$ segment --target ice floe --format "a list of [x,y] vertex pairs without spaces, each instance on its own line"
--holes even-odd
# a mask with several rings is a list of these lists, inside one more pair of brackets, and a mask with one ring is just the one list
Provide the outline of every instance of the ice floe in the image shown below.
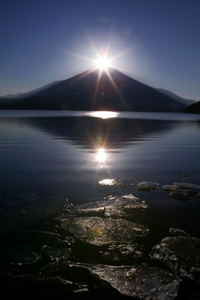
[[190,183],[176,182],[177,183],[173,183],[173,185],[163,185],[163,190],[171,192],[169,193],[170,197],[176,199],[184,201],[190,200],[190,196],[194,196],[198,199],[198,192],[200,196],[200,185],[198,185]]
[[106,197],[99,201],[91,202],[77,206],[73,207],[69,212],[74,214],[81,213],[104,213],[104,216],[111,217],[111,216],[115,217],[119,217],[124,216],[126,215],[124,211],[125,210],[140,209],[144,210],[148,208],[148,205],[143,201],[136,197],[131,194],[126,194],[128,195],[118,196],[114,196],[110,195]]
[[193,189],[200,190],[200,185],[189,183],[177,182],[172,184],[174,185],[184,189]]
[[88,269],[92,274],[97,275],[103,280],[109,282],[113,288],[114,288],[124,295],[138,297],[145,300],[155,299],[164,300],[172,300],[177,297],[180,279],[175,275],[171,274],[169,270],[156,267],[144,267],[137,265],[124,265],[120,266],[102,265],[97,265],[77,263],[72,263],[71,266],[74,266]]
[[68,260],[69,258],[70,253],[71,255],[72,250],[69,248],[54,247],[50,247],[46,245],[45,244],[42,248],[42,254],[45,255],[49,256],[50,259],[55,261],[64,260]]
[[186,236],[182,236],[167,237],[151,249],[154,250],[150,253],[150,257],[154,260],[162,263],[171,269],[171,271],[179,275],[181,279],[200,285],[200,239],[194,237]]
[[131,243],[115,244],[109,245],[107,250],[105,251],[101,251],[99,252],[100,256],[104,259],[105,262],[118,262],[122,260],[131,259],[137,260],[142,258],[144,246],[139,244],[135,242],[136,243]]
[[169,228],[169,231],[170,235],[175,236],[190,236],[188,233],[182,230],[174,228]]
[[116,180],[114,179],[104,179],[98,182],[100,183],[98,184],[105,185],[111,186],[116,185]]
[[144,238],[148,235],[149,229],[143,225],[137,223],[133,223],[123,219],[102,218],[98,217],[81,217],[79,218],[74,218],[69,220],[61,221],[61,228],[65,230],[71,234],[76,238],[82,241],[82,242],[99,246],[117,243],[119,244],[131,242]]
[[143,191],[149,191],[158,189],[159,185],[159,183],[155,182],[141,182],[137,184],[138,188],[138,190]]
[[187,192],[171,191],[170,193],[170,197],[175,199],[185,201],[190,200],[190,196]]
[[174,189],[178,188],[178,186],[172,185],[163,185],[163,190],[168,191],[174,190]]

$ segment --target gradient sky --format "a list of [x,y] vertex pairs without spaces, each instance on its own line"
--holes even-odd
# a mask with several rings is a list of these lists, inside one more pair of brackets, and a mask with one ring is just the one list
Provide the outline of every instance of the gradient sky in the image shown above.
[[0,3],[0,97],[10,93],[26,92],[58,80],[66,79],[94,67],[94,63],[84,58],[95,60],[97,57],[94,49],[100,53],[103,49],[108,49],[108,56],[112,57],[122,53],[113,62],[113,66],[131,77],[154,87],[167,89],[184,98],[200,100],[200,0],[100,0],[5,0]]

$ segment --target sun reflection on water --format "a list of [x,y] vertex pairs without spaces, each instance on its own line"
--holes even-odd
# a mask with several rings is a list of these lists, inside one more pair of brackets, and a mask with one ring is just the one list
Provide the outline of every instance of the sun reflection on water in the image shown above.
[[89,112],[86,114],[92,117],[96,117],[104,119],[113,118],[117,117],[119,114],[118,112],[106,111],[92,111],[94,112]]
[[100,150],[99,148],[96,156],[97,161],[102,164],[103,163],[105,162],[106,156],[105,149],[104,148],[100,148]]

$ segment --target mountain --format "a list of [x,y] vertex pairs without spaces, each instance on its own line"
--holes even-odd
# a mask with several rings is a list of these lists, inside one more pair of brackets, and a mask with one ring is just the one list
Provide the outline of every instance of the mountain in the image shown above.
[[100,78],[99,73],[101,71],[93,69],[73,77],[69,79],[55,82],[33,91],[24,94],[19,98],[12,99],[0,98],[0,109],[42,109],[73,110],[103,110],[126,111],[147,111],[170,112],[184,112],[186,107],[191,103],[187,104],[183,101],[179,101],[169,95],[162,93],[158,90],[133,79],[127,76],[115,69],[109,67],[109,72],[103,71]]
[[0,97],[0,99],[2,98],[17,99],[27,98],[32,96],[39,92],[40,92],[58,83],[60,81],[55,81],[51,83],[39,88],[33,90],[29,92],[24,93],[10,94],[6,95],[2,97]]
[[190,105],[197,102],[197,101],[190,99],[185,99],[167,90],[160,88],[158,89],[157,90],[166,95],[167,95],[175,100],[176,100],[187,105]]
[[198,113],[199,115],[200,111],[200,101],[198,102],[193,104],[187,107],[185,111],[187,113]]
[[22,96],[24,94],[20,92],[16,94],[8,94],[3,97],[0,97],[1,98],[5,98],[14,99]]

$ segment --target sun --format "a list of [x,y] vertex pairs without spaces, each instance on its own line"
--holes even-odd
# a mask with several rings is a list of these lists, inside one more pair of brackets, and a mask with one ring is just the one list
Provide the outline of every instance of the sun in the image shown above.
[[107,69],[110,65],[110,60],[106,57],[99,57],[97,61],[96,59],[96,67],[102,70],[107,70]]

